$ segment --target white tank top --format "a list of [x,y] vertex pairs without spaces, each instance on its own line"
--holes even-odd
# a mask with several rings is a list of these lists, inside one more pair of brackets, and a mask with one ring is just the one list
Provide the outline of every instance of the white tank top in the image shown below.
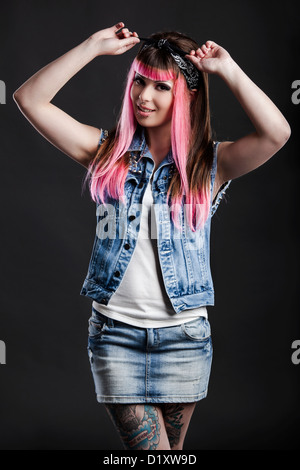
[[162,276],[157,247],[157,234],[152,192],[151,189],[151,183],[149,182],[144,195],[142,209],[142,213],[140,219],[140,230],[138,236],[137,243],[130,262],[125,272],[122,280],[118,288],[112,296],[107,306],[93,301],[93,307],[102,314],[113,319],[121,321],[135,326],[147,328],[154,328],[172,326],[193,320],[201,316],[207,317],[207,311],[206,307],[202,307],[185,310],[176,314],[166,292]]

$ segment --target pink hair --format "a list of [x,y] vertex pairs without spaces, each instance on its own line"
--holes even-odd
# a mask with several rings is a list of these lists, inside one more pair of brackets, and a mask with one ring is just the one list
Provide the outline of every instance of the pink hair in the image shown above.
[[[162,70],[147,66],[135,58],[130,68],[127,79],[122,107],[116,130],[115,144],[109,159],[105,164],[94,159],[89,166],[87,178],[90,174],[90,192],[93,200],[105,202],[105,192],[114,199],[124,199],[124,186],[128,170],[125,163],[122,159],[133,139],[137,126],[130,94],[135,72],[149,79],[164,81],[174,79],[174,99],[171,129],[171,138],[172,154],[181,179],[180,194],[172,198],[172,204],[171,209],[173,222],[177,228],[181,228],[178,222],[179,213],[185,195],[185,212],[191,231],[203,226],[209,214],[210,202],[209,190],[190,192],[186,170],[191,132],[190,107],[190,96],[184,76],[180,72],[177,78],[175,70]],[[168,199],[170,195],[170,189],[167,194]]]

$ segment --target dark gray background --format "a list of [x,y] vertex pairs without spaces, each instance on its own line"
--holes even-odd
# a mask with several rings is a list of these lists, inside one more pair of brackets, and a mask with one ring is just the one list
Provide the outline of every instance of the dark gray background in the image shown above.
[[[0,79],[6,82],[8,103],[0,106],[1,134],[1,272],[0,339],[6,342],[8,364],[0,366],[0,449],[68,449],[120,449],[119,439],[102,405],[97,404],[86,351],[87,320],[90,315],[90,300],[78,295],[86,273],[95,232],[95,207],[87,191],[80,193],[85,170],[46,141],[21,114],[12,98],[12,93],[35,72],[86,39],[90,34],[121,21],[143,36],[159,30],[174,29],[189,34],[201,44],[210,38],[225,47],[243,69],[270,97],[286,116],[292,128],[292,136],[287,145],[265,165],[233,182],[212,223],[211,262],[216,294],[216,305],[208,309],[213,332],[214,358],[208,397],[197,405],[186,441],[185,449],[296,449],[298,444],[300,367],[291,362],[291,342],[300,338],[298,288],[299,278],[298,219],[298,127],[300,107],[291,103],[291,83],[300,77],[299,62],[298,2],[244,1],[184,2],[142,1],[12,1],[1,6],[0,23],[1,54],[0,61]],[[58,93],[53,102],[81,122],[108,129],[114,124],[119,108],[126,73],[137,48],[121,56],[97,58],[83,69]],[[213,129],[218,140],[233,140],[253,130],[251,123],[230,91],[218,77],[210,76],[210,88]]]

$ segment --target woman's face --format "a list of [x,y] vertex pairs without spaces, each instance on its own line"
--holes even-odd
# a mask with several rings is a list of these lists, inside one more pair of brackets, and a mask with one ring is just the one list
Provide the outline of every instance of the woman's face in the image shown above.
[[138,123],[145,127],[157,127],[169,123],[172,118],[172,114],[174,98],[173,94],[174,80],[162,81],[155,81],[144,77],[136,72],[131,91],[131,98],[136,119]]

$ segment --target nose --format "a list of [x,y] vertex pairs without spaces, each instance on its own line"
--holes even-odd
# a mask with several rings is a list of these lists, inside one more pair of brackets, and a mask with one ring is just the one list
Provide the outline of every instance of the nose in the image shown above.
[[147,102],[151,101],[152,97],[151,88],[150,86],[145,86],[139,96],[139,98],[141,101],[142,102]]

